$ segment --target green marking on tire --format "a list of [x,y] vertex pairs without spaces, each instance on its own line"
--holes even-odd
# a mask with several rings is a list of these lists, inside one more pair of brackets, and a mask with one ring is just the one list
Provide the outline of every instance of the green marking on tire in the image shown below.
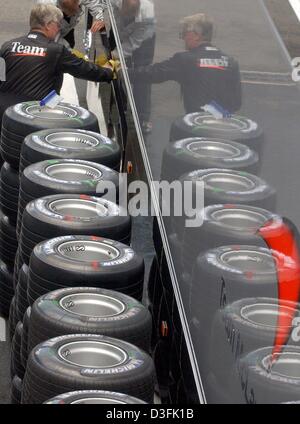
[[82,181],[84,183],[91,186],[92,187],[93,187],[98,184],[98,181],[92,180],[91,179]]
[[52,160],[48,160],[47,163],[50,164],[50,165],[59,163],[59,160],[54,159]]
[[223,192],[224,190],[220,188],[212,188],[211,190],[214,192]]

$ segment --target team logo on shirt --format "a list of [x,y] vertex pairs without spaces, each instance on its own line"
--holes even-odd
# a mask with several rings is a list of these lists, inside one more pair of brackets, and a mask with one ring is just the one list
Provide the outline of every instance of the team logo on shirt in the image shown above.
[[203,58],[199,59],[197,66],[201,68],[208,68],[213,69],[226,70],[227,67],[228,69],[229,63],[228,57],[224,56],[220,57],[222,58]]
[[11,52],[12,52],[14,56],[34,56],[45,57],[47,54],[47,48],[40,47],[27,45],[23,45],[19,42],[13,42]]

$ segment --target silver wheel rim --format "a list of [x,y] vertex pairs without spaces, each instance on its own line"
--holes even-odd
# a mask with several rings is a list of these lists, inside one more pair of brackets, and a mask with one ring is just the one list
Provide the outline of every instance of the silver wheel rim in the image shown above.
[[118,258],[120,254],[119,250],[109,245],[102,242],[90,241],[83,241],[79,240],[77,241],[71,241],[63,243],[58,247],[58,251],[63,257],[80,262],[88,262],[90,263],[94,261],[101,262],[106,261],[110,261],[114,260]]
[[[244,306],[241,310],[241,315],[243,319],[251,323],[256,325],[260,325],[264,327],[273,328],[277,328],[277,320],[279,316],[286,316],[294,318],[294,313],[293,309],[288,307],[284,307],[279,309],[279,305],[263,303],[261,304],[256,304]],[[289,329],[289,326],[285,327]]]
[[69,404],[126,404],[126,402],[122,402],[114,399],[106,398],[94,398],[90,397],[92,398],[85,398],[74,401]]
[[272,355],[268,355],[262,360],[262,364],[265,369],[273,374],[286,378],[300,379],[300,353],[291,351],[289,352],[284,352],[276,354],[275,355],[276,360],[272,364]]
[[202,141],[195,141],[190,143],[186,146],[188,151],[192,153],[197,157],[205,158],[218,159],[223,159],[234,158],[240,155],[240,150],[237,148],[225,142],[217,141],[204,140]]
[[92,166],[82,164],[74,163],[60,163],[56,164],[50,165],[45,170],[46,174],[58,180],[75,182],[86,181],[87,179],[94,180],[99,180],[102,176],[102,172],[98,169]]
[[206,188],[213,190],[217,190],[229,192],[248,192],[256,187],[255,183],[249,178],[246,176],[235,174],[223,172],[215,172],[202,176],[200,179],[204,181]]
[[215,119],[210,115],[206,114],[208,115],[202,115],[195,118],[194,121],[195,124],[200,126],[207,125],[212,129],[226,131],[234,131],[238,132],[246,130],[248,127],[247,122],[242,121],[238,118],[231,118]]
[[265,273],[274,273],[276,269],[275,266],[275,262],[271,254],[265,253],[265,252],[246,250],[241,249],[237,251],[231,251],[223,253],[220,257],[221,262],[227,266],[231,268],[242,272]]
[[112,297],[100,294],[92,293],[80,293],[76,294],[68,295],[61,299],[59,303],[62,308],[70,313],[75,315],[89,317],[106,318],[115,317],[122,314],[126,308],[124,303]]
[[74,199],[63,199],[52,201],[48,206],[51,211],[62,216],[71,216],[80,219],[90,220],[96,218],[100,216],[108,216],[108,209],[105,205],[92,200]]
[[88,149],[97,147],[100,143],[98,139],[95,137],[85,133],[69,132],[55,132],[50,134],[45,137],[46,142],[54,146],[60,147],[69,148],[76,150]]
[[125,363],[128,358],[127,353],[122,349],[110,343],[84,340],[85,341],[80,341],[67,343],[59,348],[58,353],[59,356],[62,360],[74,365],[84,368],[111,368],[120,366]]
[[26,113],[32,116],[50,120],[63,120],[67,118],[74,118],[78,115],[76,110],[73,109],[69,107],[61,105],[56,106],[54,109],[40,107],[37,105],[31,105],[33,106],[28,106],[26,109]]
[[229,208],[223,209],[216,210],[212,212],[211,216],[215,221],[220,222],[230,228],[245,230],[251,230],[255,231],[263,226],[267,222],[269,218],[261,213],[250,210],[243,209],[239,208]]

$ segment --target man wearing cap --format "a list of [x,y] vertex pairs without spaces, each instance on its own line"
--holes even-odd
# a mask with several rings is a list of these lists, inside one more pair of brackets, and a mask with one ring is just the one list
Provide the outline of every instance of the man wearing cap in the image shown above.
[[184,18],[181,22],[182,28],[180,36],[184,40],[186,51],[178,53],[165,61],[131,71],[133,81],[143,81],[145,84],[150,83],[159,83],[170,80],[176,80],[180,85],[182,90],[184,106],[187,113],[200,111],[202,107],[214,101],[225,109],[231,112],[237,111],[241,105],[241,86],[239,66],[237,61],[223,52],[218,48],[211,44],[213,29],[213,22],[204,14],[198,14]]
[[0,50],[0,58],[4,58],[6,65],[6,81],[0,82],[0,121],[6,108],[18,102],[29,100],[41,100],[53,90],[59,93],[62,85],[64,73],[68,73],[77,78],[99,82],[110,82],[113,77],[113,70],[111,66],[100,67],[76,57],[63,45],[53,41],[59,32],[63,15],[62,11],[52,4],[38,4],[32,9],[30,17],[30,32],[26,35],[9,41],[3,44]]

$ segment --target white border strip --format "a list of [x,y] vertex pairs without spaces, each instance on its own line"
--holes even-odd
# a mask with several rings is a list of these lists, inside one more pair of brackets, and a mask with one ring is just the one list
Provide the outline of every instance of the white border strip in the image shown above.
[[299,21],[300,21],[300,0],[289,0],[289,2],[295,13]]

